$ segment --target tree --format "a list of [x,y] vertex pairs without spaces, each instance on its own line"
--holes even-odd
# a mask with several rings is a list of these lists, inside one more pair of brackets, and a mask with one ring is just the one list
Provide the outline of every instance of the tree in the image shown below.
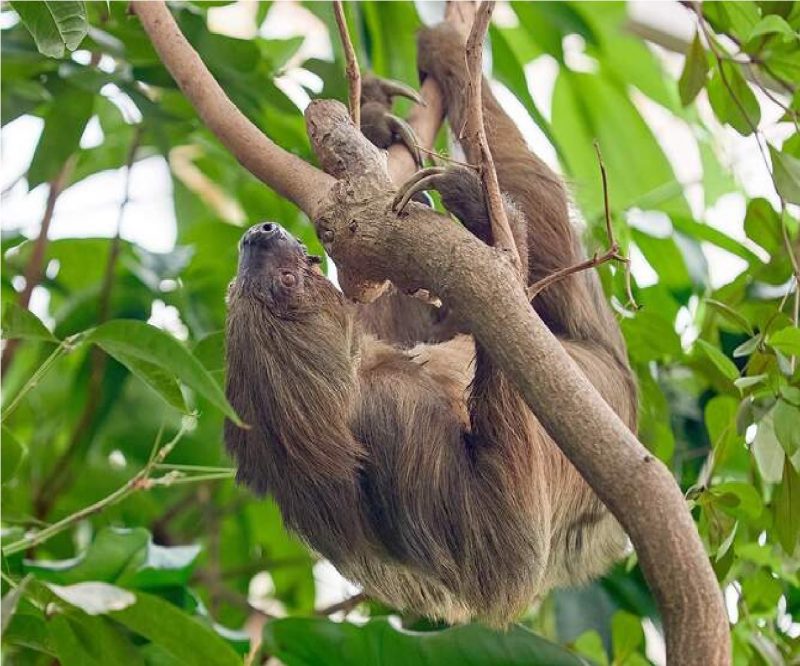
[[[623,31],[625,6],[513,4],[518,26],[490,28],[493,75],[516,95],[557,150],[595,244],[604,242],[603,191],[591,143],[597,137],[607,164],[614,225],[624,253],[636,246],[658,276],[652,286],[632,285],[639,311],[624,307],[625,271],[600,266],[607,290],[618,302],[624,332],[642,387],[642,449],[564,363],[558,346],[515,291],[489,294],[484,285],[510,283],[510,266],[478,244],[453,273],[441,275],[436,251],[448,246],[448,234],[421,239],[413,222],[401,227],[402,246],[417,249],[418,263],[406,266],[380,235],[393,220],[352,209],[346,196],[324,200],[333,179],[265,141],[260,129],[304,159],[311,157],[298,112],[270,80],[300,44],[226,38],[208,31],[205,4],[177,6],[173,14],[201,57],[186,50],[159,3],[135,6],[161,58],[157,57],[139,24],[118,5],[13,3],[41,53],[56,58],[83,44],[90,52],[87,65],[38,56],[23,25],[11,25],[4,36],[3,122],[31,112],[46,119],[27,177],[29,187],[49,181],[50,201],[38,243],[23,243],[19,236],[4,243],[4,337],[24,342],[4,348],[7,392],[3,410],[4,521],[22,523],[64,516],[61,522],[3,539],[8,606],[18,605],[8,627],[9,643],[82,662],[96,655],[170,655],[187,662],[186,638],[165,630],[192,631],[220,661],[236,659],[228,645],[248,649],[230,633],[216,636],[208,617],[238,627],[248,610],[244,593],[254,571],[269,570],[277,597],[299,616],[310,609],[310,556],[282,532],[273,506],[254,502],[229,485],[218,447],[220,418],[230,410],[219,390],[224,286],[231,273],[238,229],[219,223],[225,211],[204,206],[209,191],[172,178],[180,243],[195,247],[195,254],[149,255],[123,241],[46,241],[49,221],[63,187],[109,166],[136,169],[136,158],[190,144],[202,147],[193,161],[215,193],[235,197],[251,216],[273,216],[315,244],[302,215],[239,169],[198,120],[162,66],[163,60],[205,123],[250,170],[335,233],[331,251],[338,263],[368,279],[407,280],[412,269],[453,305],[476,313],[472,323],[566,452],[629,530],[659,607],[675,663],[724,650],[715,604],[719,594],[708,563],[741,612],[733,629],[734,657],[746,661],[791,654],[793,629],[786,624],[797,598],[797,428],[797,225],[791,207],[798,202],[797,134],[766,149],[757,93],[783,108],[782,122],[796,129],[797,30],[800,14],[792,3],[689,6],[698,29],[676,83],[642,42]],[[706,207],[721,193],[740,189],[718,164],[707,130],[719,127],[690,105],[703,88],[717,120],[757,140],[778,194],[748,201],[744,244],[701,222],[704,211],[691,209],[667,159],[633,100],[644,96],[693,129],[703,162]],[[575,658],[521,630],[502,636],[472,626],[411,638],[374,619],[365,629],[292,618],[265,624],[265,649],[289,662],[316,648],[320,664],[331,661],[330,632],[369,662],[372,636],[385,635],[387,654],[416,650],[444,661],[464,641],[540,664]],[[615,662],[642,659],[642,617],[659,618],[640,575],[619,570],[589,590],[595,614],[567,609],[576,592],[555,593],[527,622],[542,633],[602,662],[610,642]],[[362,4],[345,6],[359,61],[382,73],[413,81],[413,31],[418,20],[413,4]],[[334,130],[358,158],[346,166],[349,179],[371,166],[367,187],[381,187],[379,162],[348,128],[342,108],[318,101],[306,110],[313,149],[326,169],[340,147],[320,140]],[[560,66],[548,124],[527,88],[521,66],[542,52],[554,57]],[[304,62],[325,80],[323,95],[346,99],[347,90],[331,7],[310,4],[332,32],[337,62]],[[720,288],[712,288],[699,243],[710,243],[748,262],[748,270]],[[176,307],[189,332],[193,351],[143,321],[154,298]],[[665,238],[623,223],[623,212],[636,208],[667,215],[673,235]],[[74,553],[68,537],[80,520],[89,520],[96,536],[77,562],[41,563]],[[567,60],[560,36],[582,36],[597,71],[583,73]],[[143,119],[128,125],[101,90],[112,82],[132,100]],[[335,230],[350,210],[375,232],[351,245]],[[50,293],[51,332],[27,308],[33,283]],[[82,128],[95,114],[105,134],[100,146],[80,148]],[[674,482],[655,458],[667,463],[686,494],[705,547],[703,553]],[[144,466],[141,473],[113,469],[109,451]],[[601,461],[587,455],[585,443],[591,436],[608,445]],[[138,529],[125,533],[96,529],[110,521]],[[675,322],[690,317],[695,329],[679,337]],[[55,621],[45,623],[41,609],[57,601]],[[25,275],[23,292],[16,294],[8,275]],[[498,328],[497,309],[519,316]],[[193,542],[206,547],[170,549],[162,544]],[[186,621],[187,614],[206,616],[206,626]],[[221,247],[232,248],[224,268],[218,258]],[[131,632],[149,639],[143,648],[130,640]],[[203,62],[221,83],[214,91]],[[163,446],[161,430],[178,433]],[[269,93],[253,95],[255,81]],[[179,420],[193,406],[198,416]]]

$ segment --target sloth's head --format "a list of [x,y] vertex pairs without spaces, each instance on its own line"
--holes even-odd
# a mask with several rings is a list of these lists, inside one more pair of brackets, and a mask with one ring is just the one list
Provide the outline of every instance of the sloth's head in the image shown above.
[[254,301],[269,314],[277,317],[292,318],[300,316],[304,313],[316,311],[328,304],[332,296],[337,303],[341,301],[333,285],[319,271],[320,258],[307,253],[306,248],[288,232],[275,222],[265,222],[253,226],[247,230],[240,241],[238,272],[229,292],[229,305],[233,305],[239,299]]

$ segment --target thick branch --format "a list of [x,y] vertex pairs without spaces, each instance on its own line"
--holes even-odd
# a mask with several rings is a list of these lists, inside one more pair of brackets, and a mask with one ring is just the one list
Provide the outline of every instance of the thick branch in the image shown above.
[[480,164],[480,172],[487,203],[492,233],[493,246],[508,253],[515,267],[521,267],[521,262],[506,214],[491,152],[489,147],[484,124],[482,97],[482,49],[495,4],[493,0],[485,0],[479,8],[466,44],[466,59],[469,76],[468,101],[465,114],[465,131],[463,143],[469,162]]
[[133,0],[131,6],[140,19],[163,63],[207,126],[246,169],[279,194],[290,200],[312,218],[316,213],[320,200],[334,183],[329,176],[274,143],[237,109],[205,66],[197,53],[180,31],[163,0]]
[[596,391],[528,303],[526,293],[514,269],[460,225],[449,224],[444,217],[422,206],[411,206],[402,219],[391,211],[391,194],[385,191],[388,175],[374,170],[373,149],[351,125],[346,109],[337,102],[316,101],[306,109],[307,123],[313,128],[312,143],[323,167],[350,170],[363,176],[338,182],[331,192],[330,205],[315,222],[337,264],[375,281],[389,279],[402,290],[429,289],[468,323],[475,336],[521,392],[524,399],[571,462],[625,528],[635,546],[643,570],[662,612],[670,664],[729,664],[730,654],[728,623],[717,582],[682,494],[667,468],[645,449]]
[[[441,90],[435,80],[430,76],[423,84],[419,92],[425,102],[425,106],[415,105],[407,117],[408,123],[414,131],[424,152],[432,148],[445,115],[444,101]],[[399,186],[416,172],[417,166],[413,155],[404,145],[397,143],[390,147],[388,153],[388,169],[392,182]],[[445,12],[445,20],[466,35],[474,20],[475,14],[475,4],[471,1],[462,1],[448,0]]]

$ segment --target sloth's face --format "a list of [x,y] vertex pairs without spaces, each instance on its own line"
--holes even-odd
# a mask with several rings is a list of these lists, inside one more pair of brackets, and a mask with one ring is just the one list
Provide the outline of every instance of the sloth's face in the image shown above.
[[255,297],[276,314],[287,314],[313,308],[320,289],[334,289],[317,268],[321,260],[317,257],[309,255],[302,244],[278,224],[266,221],[247,229],[240,242],[238,275],[231,287],[230,295]]

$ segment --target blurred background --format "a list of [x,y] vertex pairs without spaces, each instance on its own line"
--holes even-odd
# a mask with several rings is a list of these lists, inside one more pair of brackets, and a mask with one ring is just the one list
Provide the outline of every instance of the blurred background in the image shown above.
[[[262,654],[297,663],[375,663],[374,636],[389,631],[380,659],[420,654],[442,664],[469,644],[472,663],[571,663],[578,653],[599,663],[664,663],[663,638],[654,603],[632,556],[601,581],[580,589],[559,591],[534,605],[521,624],[536,633],[497,634],[473,625],[425,643],[391,628],[441,629],[413,616],[380,625],[390,610],[356,597],[357,590],[284,530],[276,506],[235,487],[222,444],[224,295],[235,268],[241,230],[261,219],[277,220],[321,254],[308,219],[241,168],[199,120],[161,64],[127,2],[2,3],[0,7],[2,50],[2,122],[3,478],[4,592],[30,579],[10,621],[9,664],[62,659],[87,626],[110,636],[100,651],[129,649],[150,663],[186,663],[176,642],[119,617],[104,616],[101,631],[78,601],[65,629],[49,629],[39,607],[58,586],[100,581],[149,594],[188,617],[200,617],[227,649],[253,656],[263,630]],[[572,192],[574,216],[590,251],[606,249],[603,196],[594,139],[607,163],[613,228],[631,262],[633,308],[620,266],[601,266],[602,281],[621,323],[640,385],[640,438],[672,470],[686,495],[726,596],[738,664],[798,663],[798,539],[800,528],[800,392],[795,357],[800,351],[797,323],[797,205],[800,201],[800,141],[797,137],[800,5],[790,2],[687,3],[666,1],[623,3],[497,3],[484,64],[494,91],[535,152],[566,178]],[[312,160],[301,113],[311,98],[346,98],[343,60],[330,2],[252,2],[170,2],[180,27],[237,106],[279,145]],[[415,31],[442,18],[444,2],[364,2],[344,4],[361,68],[417,86]],[[144,467],[152,487],[131,488],[83,518],[78,512],[115,492]],[[177,433],[179,440],[164,461],[154,461],[152,453]],[[443,155],[453,151],[446,129],[436,145]]]

